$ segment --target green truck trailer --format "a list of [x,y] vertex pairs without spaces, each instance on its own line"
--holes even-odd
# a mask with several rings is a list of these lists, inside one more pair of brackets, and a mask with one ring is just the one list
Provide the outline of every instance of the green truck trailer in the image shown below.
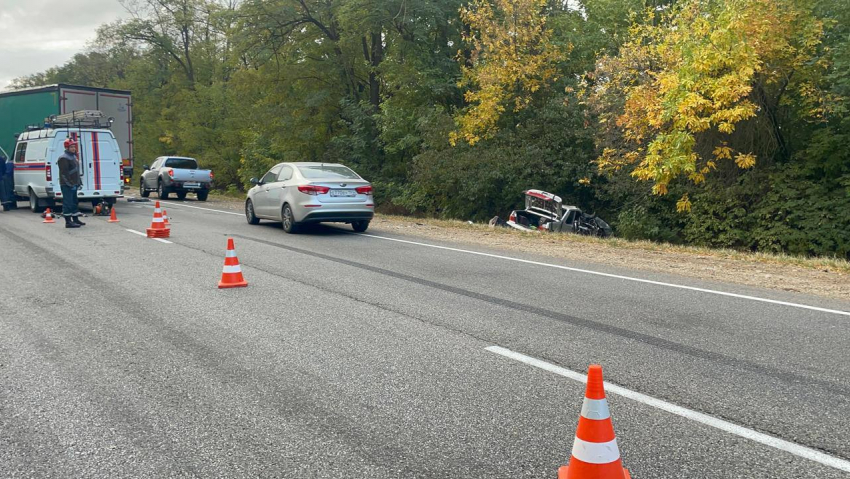
[[0,148],[6,152],[6,156],[10,157],[14,152],[17,135],[25,131],[28,126],[43,125],[45,119],[53,115],[58,115],[83,110],[99,110],[108,118],[114,119],[111,129],[119,145],[124,172],[124,177],[128,179],[132,177],[134,163],[133,159],[132,108],[131,93],[127,91],[61,84],[31,88],[0,93]]

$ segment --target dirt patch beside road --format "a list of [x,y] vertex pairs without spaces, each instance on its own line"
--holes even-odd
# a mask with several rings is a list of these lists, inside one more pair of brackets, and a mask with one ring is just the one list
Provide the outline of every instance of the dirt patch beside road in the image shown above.
[[[695,278],[796,292],[846,300],[850,298],[850,263],[842,260],[822,259],[809,259],[778,255],[744,253],[730,250],[685,247],[645,242],[631,242],[623,240],[602,240],[571,235],[526,233],[479,224],[470,224],[459,221],[427,220],[393,216],[377,215],[370,227],[369,232],[399,234],[418,238],[480,246],[624,268],[661,273],[671,273]],[[243,212],[244,200],[211,194],[207,202],[197,202],[191,195],[186,204]],[[138,196],[135,191],[128,191],[128,195]],[[151,199],[155,200],[156,193],[151,193]]]
[[465,223],[457,221],[422,220],[397,217],[378,216],[372,223],[369,231],[409,235],[427,239],[475,245],[617,267],[662,273],[671,273],[696,278],[810,294],[846,300],[850,298],[850,263],[841,260],[821,259],[806,259],[777,255],[743,253],[734,251],[684,247],[646,242],[630,242],[623,240],[603,240],[566,234],[527,233],[503,229],[491,229],[486,225]]

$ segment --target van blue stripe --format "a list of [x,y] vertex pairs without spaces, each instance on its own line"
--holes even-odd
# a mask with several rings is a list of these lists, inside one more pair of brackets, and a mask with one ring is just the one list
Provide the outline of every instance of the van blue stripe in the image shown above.
[[97,132],[92,132],[92,149],[93,155],[94,171],[95,189],[100,191],[101,187],[101,174],[100,163],[99,146],[98,141]]

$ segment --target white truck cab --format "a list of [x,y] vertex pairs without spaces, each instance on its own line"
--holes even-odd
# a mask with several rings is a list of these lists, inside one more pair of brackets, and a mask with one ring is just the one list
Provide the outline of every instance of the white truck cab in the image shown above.
[[[91,201],[93,205],[104,202],[111,206],[123,191],[123,175],[122,160],[117,141],[109,129],[93,125],[89,126],[80,126],[87,123],[77,121],[75,126],[66,126],[58,122],[46,123],[43,129],[31,129],[18,135],[14,156],[14,191],[16,196],[29,200],[32,212],[40,212],[45,207],[53,207],[62,201],[62,194],[60,186],[60,175],[57,161],[64,151],[64,141],[70,137],[78,141],[78,157],[80,161],[82,186],[78,191],[79,201]],[[81,113],[94,114],[91,112],[75,112],[72,116]]]

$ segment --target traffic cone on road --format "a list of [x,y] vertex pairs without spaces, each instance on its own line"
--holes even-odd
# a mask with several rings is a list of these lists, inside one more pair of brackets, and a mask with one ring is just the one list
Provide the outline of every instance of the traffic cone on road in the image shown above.
[[591,365],[588,371],[586,392],[576,433],[569,464],[558,469],[558,479],[630,479],[630,474],[622,465],[608,406],[605,394],[601,366]]
[[148,238],[166,238],[170,237],[170,230],[164,223],[159,201],[155,202],[155,208],[153,217],[151,227],[146,230]]
[[55,223],[52,213],[50,209],[51,208],[46,208],[45,214],[45,218],[43,222],[44,223]]
[[118,220],[115,208],[114,205],[111,209],[110,218],[108,221],[110,223],[116,223],[120,221]]
[[221,280],[218,285],[218,288],[226,288],[245,287],[248,283],[244,280],[239,262],[235,250],[234,242],[232,238],[228,238],[227,248]]
[[163,215],[164,223],[166,226],[170,226],[169,218],[167,214],[167,210],[163,209],[162,213]]

